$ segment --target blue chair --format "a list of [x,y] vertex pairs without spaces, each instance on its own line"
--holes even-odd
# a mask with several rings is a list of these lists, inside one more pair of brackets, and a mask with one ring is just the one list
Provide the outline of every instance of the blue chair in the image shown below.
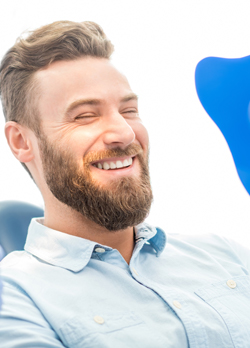
[[27,234],[28,228],[30,222],[33,217],[43,217],[44,213],[43,209],[31,204],[19,201],[2,201],[0,204],[0,245],[3,249],[5,254],[7,254],[15,250],[23,250]]
[[1,246],[0,244],[0,262],[6,254],[2,247]]

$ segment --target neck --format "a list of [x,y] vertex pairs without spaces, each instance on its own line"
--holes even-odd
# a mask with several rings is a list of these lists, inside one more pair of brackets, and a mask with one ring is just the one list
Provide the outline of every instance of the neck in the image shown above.
[[123,257],[125,261],[129,264],[134,248],[134,236],[133,227],[128,227],[127,229],[116,231],[109,231],[105,228],[100,226],[84,217],[84,216],[65,205],[57,201],[56,204],[51,204],[49,205],[45,203],[44,225],[52,229],[65,233],[76,236],[93,241],[99,244],[105,245],[118,250]]

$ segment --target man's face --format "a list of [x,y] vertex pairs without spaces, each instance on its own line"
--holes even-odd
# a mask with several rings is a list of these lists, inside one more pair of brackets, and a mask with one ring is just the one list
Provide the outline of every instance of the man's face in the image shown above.
[[63,61],[54,63],[49,67],[36,73],[36,78],[40,87],[39,111],[42,122],[42,134],[39,141],[44,177],[49,188],[56,198],[82,214],[86,217],[109,230],[118,230],[133,226],[143,221],[149,211],[152,200],[148,169],[148,135],[139,118],[137,100],[124,76],[119,73],[107,59],[91,58],[84,58],[72,61]]

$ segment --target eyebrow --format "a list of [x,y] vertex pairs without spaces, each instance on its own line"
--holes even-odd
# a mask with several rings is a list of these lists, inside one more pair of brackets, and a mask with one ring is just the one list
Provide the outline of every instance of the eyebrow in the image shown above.
[[135,100],[138,101],[138,97],[135,93],[131,93],[121,99],[121,102],[126,102],[131,100]]
[[[87,105],[99,105],[104,101],[100,99],[78,99],[70,104],[67,108],[65,114],[68,115],[75,109],[80,106]],[[121,103],[127,102],[131,100],[138,100],[138,96],[134,93],[131,93],[127,95],[120,100]]]

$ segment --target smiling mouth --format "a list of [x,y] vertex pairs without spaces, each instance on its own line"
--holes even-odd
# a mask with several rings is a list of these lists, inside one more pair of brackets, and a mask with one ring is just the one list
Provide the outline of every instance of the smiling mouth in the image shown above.
[[93,163],[92,165],[97,168],[99,169],[108,170],[122,169],[123,168],[129,167],[132,165],[134,157],[129,157],[123,160],[116,160],[118,161],[110,160],[111,161],[106,160],[98,162]]

